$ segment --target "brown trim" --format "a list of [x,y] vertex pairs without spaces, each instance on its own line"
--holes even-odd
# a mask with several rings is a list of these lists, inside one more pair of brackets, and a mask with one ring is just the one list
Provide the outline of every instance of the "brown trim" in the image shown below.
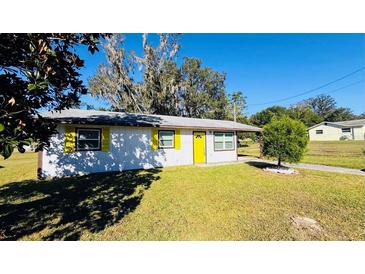
[[193,164],[195,164],[194,155],[194,134],[195,132],[199,132],[204,133],[205,137],[204,150],[205,158],[205,162],[203,163],[207,163],[207,135],[206,131],[200,130],[194,131],[193,129],[192,133],[193,145],[193,156],[192,154],[193,160]]
[[[176,135],[175,129],[170,129],[168,130],[158,130],[158,149],[175,149],[176,145],[175,147],[175,133]],[[173,132],[173,147],[160,147],[160,141],[159,143],[160,137],[160,131],[169,131]]]
[[38,155],[37,172],[37,177],[38,179],[42,179],[43,177],[42,167],[43,161],[43,151],[39,151],[37,157]]
[[[213,131],[213,148],[214,152],[229,151],[234,151],[236,149],[235,138],[235,133],[234,131]],[[215,147],[215,134],[216,132],[219,133],[232,133],[233,135],[233,148],[231,149],[226,149],[216,150]]]
[[[102,128],[93,128],[79,127],[75,127],[75,151],[81,152],[86,151],[101,151],[102,149]],[[78,131],[79,129],[92,130],[98,130],[99,132],[99,138],[100,136],[99,144],[99,148],[97,149],[78,149]]]

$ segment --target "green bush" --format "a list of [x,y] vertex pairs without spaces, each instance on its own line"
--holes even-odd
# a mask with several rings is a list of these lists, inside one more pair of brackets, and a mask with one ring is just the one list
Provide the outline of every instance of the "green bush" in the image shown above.
[[278,166],[281,166],[281,162],[286,161],[292,163],[299,162],[303,156],[305,150],[308,143],[308,138],[306,129],[305,125],[301,122],[297,120],[292,119],[286,116],[276,119],[275,119],[264,127],[263,134],[263,152],[264,156],[274,157],[278,159]]

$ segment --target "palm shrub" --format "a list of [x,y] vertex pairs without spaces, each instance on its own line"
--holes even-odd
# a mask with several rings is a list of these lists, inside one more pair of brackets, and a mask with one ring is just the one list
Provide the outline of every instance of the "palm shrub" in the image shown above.
[[292,119],[286,116],[284,116],[273,120],[263,128],[263,155],[265,156],[274,157],[278,159],[278,166],[280,167],[282,161],[286,161],[291,163],[295,163],[300,161],[305,151],[306,147],[308,143],[308,138],[306,129],[305,125],[301,122],[297,120]]

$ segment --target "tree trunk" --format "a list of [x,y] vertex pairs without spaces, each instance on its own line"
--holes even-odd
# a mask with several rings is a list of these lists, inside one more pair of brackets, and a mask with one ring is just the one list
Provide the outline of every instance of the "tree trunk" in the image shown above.
[[262,159],[263,159],[263,138],[262,133],[258,133],[258,138],[257,136],[259,145],[260,153],[259,158]]
[[281,167],[281,157],[279,157],[278,160],[278,167]]

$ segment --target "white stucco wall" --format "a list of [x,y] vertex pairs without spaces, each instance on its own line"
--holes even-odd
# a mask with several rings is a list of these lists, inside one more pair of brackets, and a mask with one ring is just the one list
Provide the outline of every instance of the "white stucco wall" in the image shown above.
[[[339,140],[342,135],[342,132],[340,127],[336,127],[331,125],[326,125],[322,124],[313,128],[308,131],[310,140],[313,141],[320,141],[335,140]],[[317,129],[318,130],[323,130],[323,134],[316,134]]]
[[[343,133],[342,131],[342,127],[330,124],[328,125],[321,124],[309,130],[308,131],[309,137],[311,141],[333,141],[340,140],[341,136],[347,135],[350,140],[364,140],[365,136],[365,126],[359,127],[350,127],[352,132],[348,133]],[[316,130],[323,130],[323,134],[316,134]]]
[[207,155],[206,153],[207,161],[207,163],[212,163],[225,162],[236,161],[237,159],[237,149],[236,132],[234,135],[234,148],[233,150],[221,151],[214,151],[214,131],[207,131],[206,136]]
[[365,125],[361,127],[355,127],[353,128],[354,134],[354,139],[357,140],[365,140]]
[[[64,125],[59,125],[57,129],[58,133],[51,138],[49,149],[42,152],[42,172],[45,177],[66,176],[78,174],[85,174],[97,172],[114,171],[118,171],[134,169],[145,169],[155,167],[159,167],[185,165],[193,165],[193,129],[180,129],[181,141],[181,149],[164,149],[152,150],[151,145],[151,128],[125,127],[110,127],[110,148],[109,152],[95,151],[80,151],[72,153],[64,153]],[[206,158],[208,163],[233,161],[237,160],[236,143],[235,141],[235,149],[231,151],[214,151],[213,136],[213,131],[206,131]],[[84,126],[89,128],[92,126]]]

